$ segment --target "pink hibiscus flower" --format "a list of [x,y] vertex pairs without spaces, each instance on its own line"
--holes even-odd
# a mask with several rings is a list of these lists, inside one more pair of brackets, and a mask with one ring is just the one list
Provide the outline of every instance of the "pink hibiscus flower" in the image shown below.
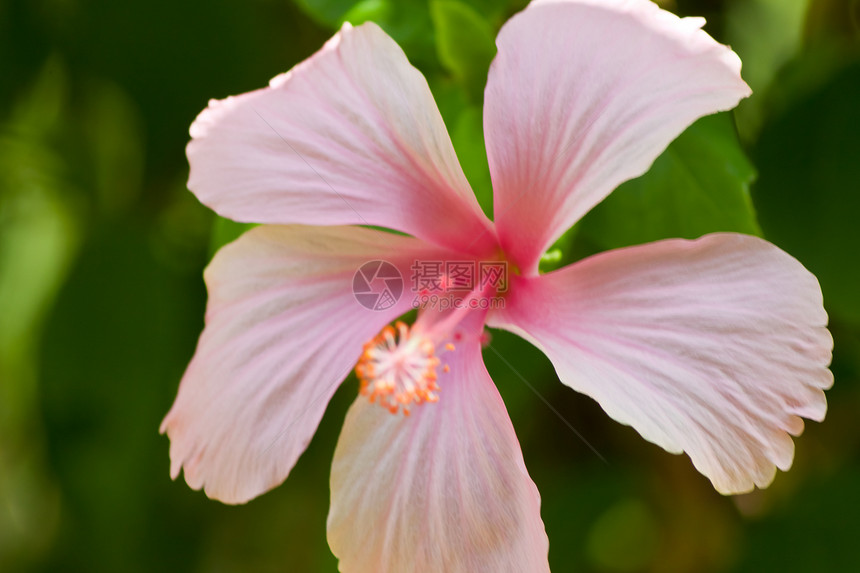
[[[793,462],[793,436],[803,431],[803,419],[823,419],[832,345],[818,282],[797,261],[763,239],[735,234],[712,234],[697,240],[670,240],[602,253],[546,275],[537,273],[540,256],[557,238],[622,182],[642,174],[673,139],[698,117],[734,107],[748,93],[736,54],[701,31],[702,19],[679,19],[646,0],[535,1],[502,28],[485,93],[484,126],[495,197],[493,223],[484,216],[467,183],[425,79],[377,25],[345,26],[322,50],[261,90],[211,103],[191,127],[189,187],[203,203],[231,220],[264,223],[221,250],[204,273],[210,295],[203,334],[161,430],[169,435],[172,477],[183,468],[189,485],[227,503],[242,503],[283,482],[313,435],[330,397],[354,366],[363,386],[345,421],[332,466],[328,538],[342,571],[403,572],[548,571],[548,542],[540,516],[540,496],[527,471],[506,409],[481,359],[483,325],[515,331],[547,354],[564,384],[595,399],[609,415],[672,453],[684,452],[722,494],[766,486]],[[411,308],[414,297],[405,295],[384,310],[368,310],[352,294],[354,272],[372,259],[388,261],[407,277],[416,261],[484,261],[508,263],[511,272],[505,293],[492,282],[477,287],[457,310],[421,309],[414,325],[386,326]],[[497,309],[469,303],[491,298],[504,301]],[[401,236],[356,225],[382,226],[409,234]]]

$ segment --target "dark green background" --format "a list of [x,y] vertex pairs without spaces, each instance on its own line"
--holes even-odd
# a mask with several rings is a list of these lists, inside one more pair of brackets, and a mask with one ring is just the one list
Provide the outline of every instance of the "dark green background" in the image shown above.
[[[213,217],[185,188],[187,128],[208,100],[253,89],[315,52],[343,21],[378,20],[429,79],[462,162],[485,208],[490,209],[491,195],[481,132],[482,90],[498,27],[524,3],[516,0],[364,0],[142,1],[0,0],[0,571],[126,572],[161,571],[252,572],[264,571],[333,572],[337,565],[325,542],[329,465],[344,413],[357,391],[351,377],[332,402],[318,433],[285,485],[242,507],[226,507],[168,478],[168,440],[157,432],[202,327],[205,293],[200,272],[214,249],[242,229]],[[860,263],[860,2],[853,0],[679,0],[663,4],[681,14],[707,16],[709,33],[737,49],[755,95],[734,112],[702,120],[680,137],[642,178],[624,185],[559,242],[560,258],[546,268],[604,249],[673,236],[693,237],[719,229],[761,234],[796,256],[821,278],[836,345],[827,421],[810,424],[798,443],[794,468],[766,490],[732,498],[719,496],[684,456],[669,455],[608,418],[596,404],[559,384],[547,359],[515,337],[495,332],[492,346],[603,455],[605,464],[491,351],[485,358],[510,410],[530,472],[541,492],[553,571],[648,572],[860,571]]]

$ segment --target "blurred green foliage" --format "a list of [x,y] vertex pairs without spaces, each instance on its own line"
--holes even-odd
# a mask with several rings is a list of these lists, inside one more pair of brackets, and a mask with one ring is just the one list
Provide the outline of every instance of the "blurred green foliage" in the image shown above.
[[[466,173],[487,213],[493,208],[482,130],[482,91],[499,27],[526,2],[515,0],[317,0],[230,2],[4,0],[0,2],[0,235],[0,571],[213,571],[336,571],[325,540],[329,464],[345,410],[357,392],[351,376],[335,397],[314,440],[285,485],[242,507],[226,507],[168,478],[168,441],[157,433],[202,326],[205,298],[201,272],[213,251],[247,228],[215,217],[185,190],[187,127],[209,99],[254,89],[316,51],[343,22],[377,21],[427,76]],[[708,16],[710,32],[739,51],[755,95],[734,113],[703,119],[681,136],[643,177],[625,184],[561,241],[556,265],[607,248],[676,236],[692,237],[718,230],[761,234],[791,252],[820,277],[836,343],[828,419],[798,439],[795,466],[768,489],[729,499],[718,495],[685,457],[671,456],[609,419],[594,402],[559,385],[550,364],[538,351],[507,333],[494,333],[493,347],[534,386],[528,386],[492,351],[485,358],[511,412],[531,475],[541,491],[553,571],[638,572],[859,571],[860,443],[856,413],[860,407],[860,74],[860,1],[851,0],[680,0],[661,3],[683,14]],[[534,393],[544,396],[609,462],[603,463]]]

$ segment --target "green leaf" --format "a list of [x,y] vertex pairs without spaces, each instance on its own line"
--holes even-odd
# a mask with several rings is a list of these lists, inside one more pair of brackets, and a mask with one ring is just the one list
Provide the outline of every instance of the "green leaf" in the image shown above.
[[67,74],[65,66],[57,59],[50,59],[43,67],[34,84],[13,107],[8,117],[0,118],[0,377],[5,383],[0,385],[0,434],[12,413],[16,416],[31,406],[23,402],[33,397],[31,363],[43,317],[76,254],[82,225],[76,219],[75,188],[69,181],[69,164],[56,148],[56,131],[67,122]]
[[346,21],[356,26],[368,21],[372,21],[379,25],[405,52],[413,65],[425,72],[429,69],[438,68],[439,64],[436,59],[432,26],[428,4],[425,0],[365,0],[356,3],[337,20],[337,27]]
[[77,253],[82,227],[75,199],[78,189],[68,181],[70,162],[58,149],[57,140],[68,122],[68,71],[59,58],[51,58],[42,67],[35,80],[8,109],[0,112],[0,283],[0,434],[3,443],[0,459],[0,507],[7,508],[0,512],[0,568],[28,562],[51,544],[60,512],[60,492],[46,458],[38,363],[39,343],[45,319]]
[[480,205],[485,214],[491,219],[493,212],[493,201],[492,186],[483,134],[483,117],[481,108],[473,106],[462,110],[457,118],[454,128],[451,132],[451,137],[461,164]]
[[379,23],[391,21],[394,11],[394,6],[390,0],[364,0],[354,5],[343,17],[342,20],[357,25],[367,21],[373,21]]
[[258,225],[251,223],[241,223],[218,216],[216,216],[213,222],[210,241],[209,250],[210,258],[223,246],[239,238],[245,232],[253,228]]
[[490,64],[496,52],[494,40],[495,34],[493,28],[482,16],[469,6],[456,0],[433,0],[430,5],[430,12],[436,32],[436,46],[439,59],[443,66],[464,84],[472,100],[477,103],[481,102]]
[[852,94],[860,93],[860,61],[856,61],[821,88],[794,105],[765,127],[754,154],[762,176],[754,189],[754,196],[766,236],[797,258],[818,277],[823,289],[825,304],[830,312],[860,324],[860,265],[857,260],[860,249],[860,160],[860,139],[857,135],[857,127],[860,123],[860,108]]
[[755,177],[755,170],[739,146],[730,115],[721,114],[703,118],[691,126],[659,156],[649,171],[641,177],[624,183],[582,220],[580,234],[601,250],[633,245],[672,237],[695,238],[711,232],[730,231],[756,235],[761,235],[749,194],[749,186]]
[[79,119],[81,132],[87,137],[83,143],[89,145],[88,154],[91,159],[93,176],[92,186],[100,207],[109,213],[115,214],[130,208],[139,197],[143,180],[144,162],[144,143],[143,126],[135,102],[117,85],[104,81],[90,81],[86,87],[86,97]]
[[[810,0],[746,0],[727,3],[726,12],[726,32],[730,44],[743,60],[743,76],[755,94],[764,94],[780,68],[796,54],[801,44],[804,21],[809,8]],[[765,116],[767,97],[751,97],[742,101],[737,110],[739,129],[745,140],[752,138],[760,128]]]
[[294,3],[298,6],[312,18],[322,24],[333,27],[337,27],[343,20],[345,15],[357,4],[360,4],[355,0],[294,0]]
[[530,0],[469,0],[468,4],[488,21],[493,23],[497,29],[502,23],[514,14],[524,9]]

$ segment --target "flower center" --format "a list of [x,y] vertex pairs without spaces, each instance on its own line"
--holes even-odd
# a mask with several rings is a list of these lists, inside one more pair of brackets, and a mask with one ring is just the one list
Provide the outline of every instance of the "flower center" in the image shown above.
[[[406,324],[397,321],[395,327],[387,326],[375,337],[365,344],[363,353],[356,367],[356,372],[360,382],[360,393],[395,414],[402,408],[404,415],[409,415],[411,405],[438,401],[437,370],[440,360],[435,353],[435,344],[427,337],[415,332],[414,327],[411,332]],[[446,349],[453,350],[453,345],[446,345]],[[448,367],[444,365],[444,371],[448,372]]]

